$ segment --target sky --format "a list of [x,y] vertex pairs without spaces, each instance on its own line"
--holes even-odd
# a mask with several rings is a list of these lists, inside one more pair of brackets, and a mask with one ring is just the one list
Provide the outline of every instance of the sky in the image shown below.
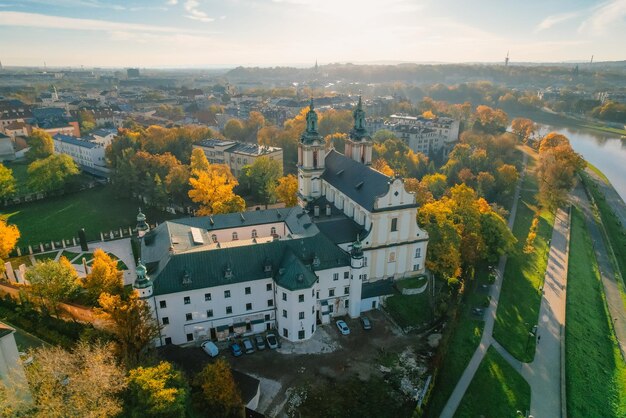
[[593,1],[587,0],[205,0],[0,0],[0,60],[4,66],[57,66],[171,68],[296,65],[311,66],[316,60],[320,63],[431,62],[501,62],[509,51],[511,62],[539,62],[588,61],[594,54],[594,61],[626,60],[626,0]]

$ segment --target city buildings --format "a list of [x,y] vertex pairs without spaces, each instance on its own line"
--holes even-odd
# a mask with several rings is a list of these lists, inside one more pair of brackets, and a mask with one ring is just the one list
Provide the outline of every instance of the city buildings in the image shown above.
[[210,163],[215,164],[224,164],[229,167],[233,175],[239,176],[244,166],[251,165],[260,157],[268,157],[269,159],[279,161],[281,169],[281,175],[283,168],[283,152],[281,148],[255,144],[243,143],[235,141],[214,139],[205,139],[195,144],[192,147],[202,149]]

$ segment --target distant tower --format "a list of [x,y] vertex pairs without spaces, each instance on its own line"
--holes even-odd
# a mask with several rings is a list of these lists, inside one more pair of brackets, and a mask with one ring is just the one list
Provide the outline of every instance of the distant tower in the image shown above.
[[3,69],[2,63],[0,60],[0,71],[4,70]]
[[303,207],[309,202],[321,196],[321,177],[324,171],[325,165],[325,143],[323,138],[318,132],[318,116],[314,109],[313,99],[311,99],[310,108],[306,116],[306,130],[302,135],[298,147],[298,194],[299,202]]
[[590,65],[593,64],[594,55],[591,56]]
[[509,62],[509,51],[507,51],[507,55],[506,55],[504,63],[505,63],[505,66],[508,66]]
[[139,238],[143,238],[143,237],[150,229],[149,225],[146,222],[146,217],[142,212],[140,207],[136,218],[137,222],[136,229],[137,229],[137,233]]
[[372,155],[372,142],[365,125],[365,112],[362,108],[362,98],[360,94],[357,106],[353,113],[354,125],[349,134],[345,147],[345,155],[354,160],[367,165],[371,165]]
[[318,62],[316,58],[314,69],[315,74],[318,74],[319,71]]
[[141,299],[145,299],[151,297],[153,293],[153,287],[152,282],[147,274],[147,269],[142,263],[140,258],[136,268],[136,278],[133,284],[133,288],[137,291]]

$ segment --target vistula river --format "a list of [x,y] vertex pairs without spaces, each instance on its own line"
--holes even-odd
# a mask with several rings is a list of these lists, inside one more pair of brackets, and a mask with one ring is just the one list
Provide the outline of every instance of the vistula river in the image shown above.
[[620,135],[616,134],[601,132],[589,129],[542,124],[538,124],[540,134],[544,135],[550,132],[554,131],[566,136],[569,140],[574,150],[580,154],[589,162],[602,171],[611,182],[616,191],[618,192],[624,201],[626,201],[626,139],[621,139]]

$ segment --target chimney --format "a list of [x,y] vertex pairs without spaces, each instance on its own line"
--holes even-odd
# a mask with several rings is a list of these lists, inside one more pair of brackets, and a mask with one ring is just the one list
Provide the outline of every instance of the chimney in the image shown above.
[[314,208],[314,217],[319,217],[320,213],[320,209],[318,205],[315,205]]
[[331,206],[328,204],[326,204],[326,216],[331,216]]

